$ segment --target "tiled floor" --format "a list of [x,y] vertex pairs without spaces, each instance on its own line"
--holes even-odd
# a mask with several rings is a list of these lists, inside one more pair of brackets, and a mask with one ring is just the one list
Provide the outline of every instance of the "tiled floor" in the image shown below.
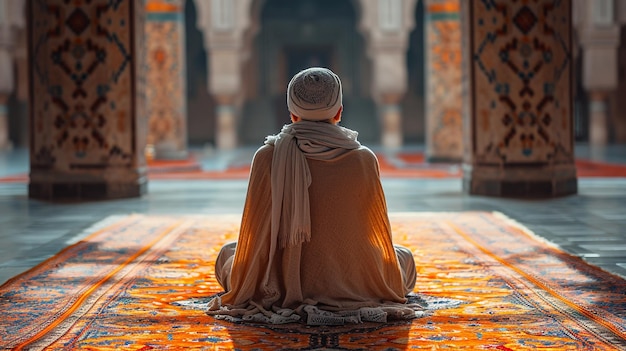
[[[626,178],[579,178],[579,195],[547,200],[520,200],[469,196],[462,193],[459,179],[430,180],[420,179],[383,179],[389,211],[463,211],[472,210],[499,211],[525,225],[537,234],[558,245],[563,249],[607,270],[626,277]],[[163,214],[241,213],[247,184],[239,180],[204,181],[151,181],[148,194],[142,198],[74,204],[54,204],[28,199],[26,184],[0,184],[0,283],[48,258],[79,237],[94,230],[94,225],[111,216],[132,213]],[[220,154],[209,151],[203,153],[202,165],[208,169],[218,169],[227,163],[247,162],[252,153],[248,148],[236,152]],[[20,151],[0,154],[0,176],[27,172],[27,153]],[[611,147],[598,155],[599,159],[626,164],[626,146]],[[581,145],[579,154],[592,158],[590,151]]]

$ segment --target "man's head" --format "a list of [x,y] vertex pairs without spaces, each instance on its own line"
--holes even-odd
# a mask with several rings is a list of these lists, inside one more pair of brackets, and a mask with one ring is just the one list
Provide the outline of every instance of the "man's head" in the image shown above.
[[342,104],[342,88],[340,78],[329,69],[316,67],[312,67],[304,70],[296,74],[291,80],[288,86],[287,93],[287,104],[293,120],[297,120],[301,119],[313,121],[322,121],[334,119],[338,122],[341,116]]

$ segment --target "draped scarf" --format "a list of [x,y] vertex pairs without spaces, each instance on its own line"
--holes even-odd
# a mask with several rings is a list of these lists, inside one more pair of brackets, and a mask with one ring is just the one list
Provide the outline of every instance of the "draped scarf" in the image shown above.
[[311,175],[306,158],[328,161],[332,160],[354,149],[358,149],[362,145],[357,140],[358,132],[330,123],[301,120],[301,121],[284,126],[279,134],[266,137],[265,144],[274,145],[271,174],[271,190],[272,202],[271,235],[274,246],[277,239],[280,247],[295,246],[310,240],[311,232],[310,207],[308,189],[311,183]]

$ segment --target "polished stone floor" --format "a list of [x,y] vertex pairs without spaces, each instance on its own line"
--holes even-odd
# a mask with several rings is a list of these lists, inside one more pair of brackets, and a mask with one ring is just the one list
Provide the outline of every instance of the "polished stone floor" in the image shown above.
[[[626,277],[626,178],[580,178],[578,195],[546,200],[504,199],[464,195],[461,190],[460,179],[383,179],[389,211],[499,211],[530,228],[536,234],[558,245],[563,249],[613,273]],[[27,184],[17,183],[0,183],[0,284],[51,256],[116,216],[132,213],[165,214],[241,213],[247,185],[244,180],[213,180],[179,181],[150,181],[148,194],[142,198],[96,202],[55,204],[27,199]],[[243,149],[228,153],[218,153],[207,150],[198,153],[205,169],[218,169],[228,164],[250,161],[251,149]],[[0,153],[0,177],[28,172],[28,154],[23,150]],[[626,164],[626,145],[611,147],[598,152],[580,144],[577,148],[578,156],[617,163]]]

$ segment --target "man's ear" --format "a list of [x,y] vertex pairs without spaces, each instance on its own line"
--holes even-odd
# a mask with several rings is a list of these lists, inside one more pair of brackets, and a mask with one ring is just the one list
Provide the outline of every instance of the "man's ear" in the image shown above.
[[301,118],[297,116],[292,113],[290,113],[291,121],[294,123],[298,122],[302,119]]

